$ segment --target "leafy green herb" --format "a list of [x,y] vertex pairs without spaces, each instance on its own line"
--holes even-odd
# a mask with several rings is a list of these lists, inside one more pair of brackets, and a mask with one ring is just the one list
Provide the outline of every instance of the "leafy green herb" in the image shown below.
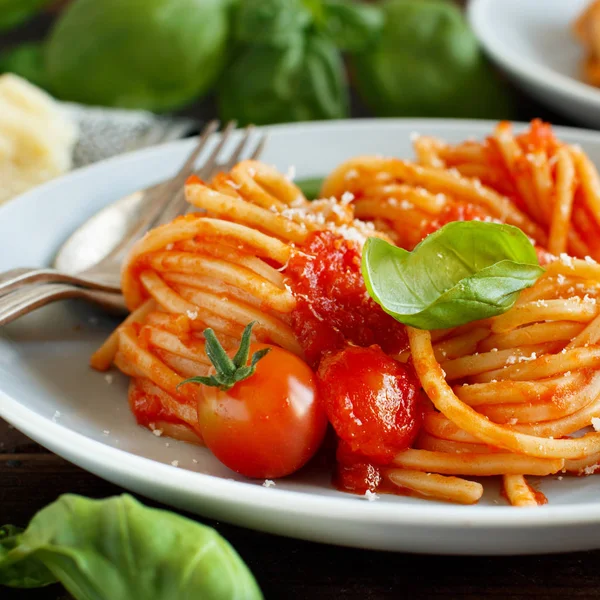
[[364,51],[357,52],[351,59],[356,86],[365,103],[379,116],[421,116],[487,118],[510,118],[512,114],[512,99],[509,92],[485,58],[474,35],[461,10],[451,0],[386,0],[380,4],[385,16],[385,27],[377,41]]
[[60,581],[76,600],[199,600],[262,600],[262,595],[251,573],[236,552],[215,530],[178,515],[166,511],[147,508],[128,495],[101,500],[93,500],[73,495],[64,495],[38,513],[25,531],[10,527],[0,529],[0,584],[18,588],[40,587]]
[[235,119],[242,125],[251,123],[259,125],[280,122],[333,119],[342,118],[348,115],[348,92],[341,54],[332,42],[316,34],[289,37],[287,45],[281,47],[272,45],[248,45],[243,47],[238,57],[226,71],[221,81],[217,99],[221,120]]
[[217,97],[220,115],[223,120],[235,118],[241,123],[264,124],[278,122],[345,118],[349,112],[349,90],[341,51],[360,52],[373,44],[383,27],[383,14],[379,8],[347,0],[241,0],[234,19],[234,31],[236,46],[236,57],[223,74]]
[[362,52],[374,42],[382,31],[384,24],[384,16],[382,10],[377,6],[351,2],[344,0],[325,0],[324,5],[323,31],[326,36],[333,40],[339,49],[346,52]]
[[11,587],[28,588],[34,588],[47,586],[56,582],[56,578],[45,566],[42,562],[33,558],[23,561],[16,561],[16,563],[12,563],[7,558],[8,553],[18,547],[20,542],[20,537],[24,530],[10,525],[0,528],[0,584],[6,585]]
[[238,383],[252,376],[255,372],[257,363],[269,352],[271,348],[264,348],[254,353],[248,365],[251,330],[256,322],[251,322],[245,327],[238,350],[235,356],[231,359],[219,342],[214,332],[210,327],[203,332],[206,339],[206,352],[216,371],[215,375],[207,376],[200,376],[187,379],[180,383],[177,387],[189,383],[197,383],[218,388],[223,391],[228,390]]
[[308,200],[314,200],[319,198],[320,192],[324,179],[322,178],[308,178],[295,182],[300,189],[304,195]]
[[453,327],[504,313],[514,305],[520,291],[533,285],[543,272],[538,263],[536,251],[524,233],[514,226],[475,221],[450,223],[426,238],[411,252],[398,248],[378,238],[370,238],[363,249],[362,270],[369,295],[388,313],[400,322],[421,329],[436,329]]
[[9,29],[27,21],[31,18],[46,5],[47,5],[53,0],[0,0],[0,31]]
[[48,87],[44,63],[43,45],[39,43],[25,43],[5,51],[0,54],[0,73],[6,72],[15,74],[20,76],[43,89]]
[[45,62],[50,90],[61,99],[84,103],[162,111],[174,109],[189,103],[209,91],[220,74],[228,56],[230,17],[229,0],[74,0],[59,17],[47,41],[45,52]]
[[290,38],[300,39],[312,22],[313,16],[310,11],[301,0],[243,0],[235,14],[234,21],[234,35],[238,43],[254,45],[270,45],[284,48],[290,44]]

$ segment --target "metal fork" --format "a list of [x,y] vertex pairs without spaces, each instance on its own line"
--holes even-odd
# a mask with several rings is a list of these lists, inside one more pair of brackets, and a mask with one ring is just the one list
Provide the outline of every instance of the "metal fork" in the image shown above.
[[[50,268],[18,268],[0,274],[0,296],[27,283],[58,282],[107,291],[120,292],[119,278],[122,260],[135,241],[150,229],[171,221],[179,215],[184,213],[188,207],[184,195],[184,183],[188,176],[194,172],[194,162],[205,147],[208,140],[218,127],[218,121],[213,121],[206,126],[197,145],[179,172],[173,179],[146,190],[144,217],[133,228],[128,231],[114,249],[104,258],[84,271],[75,275]],[[252,131],[251,127],[246,128],[240,141],[225,162],[218,163],[219,155],[235,128],[235,124],[231,122],[225,128],[218,143],[197,173],[201,179],[208,179],[218,171],[231,169],[241,158],[248,144]],[[258,158],[264,147],[266,136],[262,135],[249,158],[254,159]]]
[[[218,127],[218,122],[211,122],[204,130],[196,147],[178,174],[172,179],[159,187],[150,189],[150,197],[145,215],[136,225],[107,256],[96,264],[76,276],[48,268],[15,269],[0,276],[0,294],[6,294],[0,298],[0,326],[41,306],[66,297],[82,297],[87,300],[96,301],[102,305],[107,302],[112,308],[122,306],[122,300],[106,298],[106,292],[120,293],[120,266],[127,252],[138,239],[151,228],[170,221],[187,210],[184,194],[184,182],[194,170],[194,163],[210,137]],[[197,173],[202,179],[208,179],[218,171],[231,169],[241,158],[248,145],[252,132],[252,127],[246,128],[242,137],[226,161],[219,163],[218,158],[235,127],[235,123],[229,123],[225,128],[216,146]],[[267,136],[262,135],[253,151],[248,158],[257,159],[263,151]],[[61,285],[26,285],[41,282]]]

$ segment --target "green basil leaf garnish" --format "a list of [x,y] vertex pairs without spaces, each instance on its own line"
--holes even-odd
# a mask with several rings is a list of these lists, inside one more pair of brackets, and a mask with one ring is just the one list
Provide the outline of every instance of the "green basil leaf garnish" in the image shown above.
[[410,252],[392,245],[378,238],[370,238],[363,249],[362,271],[369,294],[386,312],[404,324],[427,330],[453,327],[504,313],[513,306],[522,290],[533,285],[544,271],[539,265],[535,249],[522,231],[513,226],[476,221],[450,223],[426,238]]
[[176,514],[146,507],[127,495],[100,500],[93,500],[73,495],[65,495],[36,514],[25,531],[7,527],[0,529],[0,584],[18,588],[43,586],[59,581],[76,600],[199,600],[262,600],[262,595],[251,573],[232,547],[213,529]]

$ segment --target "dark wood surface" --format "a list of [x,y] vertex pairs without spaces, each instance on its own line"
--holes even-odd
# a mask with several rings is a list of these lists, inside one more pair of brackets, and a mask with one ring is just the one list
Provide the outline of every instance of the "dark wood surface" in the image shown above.
[[[512,557],[468,557],[420,556],[347,549],[277,537],[206,520],[230,541],[253,571],[267,599],[300,600],[310,599],[375,600],[390,598],[468,600],[493,599],[585,599],[600,598],[600,551],[548,556]],[[106,497],[124,491],[84,471],[45,450],[0,420],[0,523],[26,525],[35,512],[64,493],[77,493],[92,497]],[[28,591],[0,589],[0,600],[55,600],[68,598],[59,585],[45,589]],[[49,19],[43,18],[16,32],[0,38],[0,48],[27,39],[37,39],[47,30]],[[537,116],[559,123],[565,123],[562,119],[523,97],[519,98],[519,117],[524,120]],[[193,107],[186,112],[197,116],[206,110],[206,103],[201,108]],[[359,105],[355,114],[363,114]]]

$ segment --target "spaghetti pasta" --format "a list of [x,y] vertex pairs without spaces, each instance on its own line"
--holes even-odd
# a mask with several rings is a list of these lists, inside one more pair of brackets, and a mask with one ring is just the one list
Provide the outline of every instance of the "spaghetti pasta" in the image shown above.
[[[322,357],[348,343],[364,347],[376,344],[403,365],[413,367],[427,399],[421,430],[410,447],[394,454],[390,464],[377,466],[379,489],[468,504],[479,501],[484,487],[468,477],[501,476],[505,497],[515,506],[536,506],[545,502],[544,496],[531,487],[525,476],[547,476],[559,473],[591,474],[600,462],[600,433],[588,430],[594,418],[600,418],[600,267],[593,258],[600,256],[600,177],[583,151],[559,142],[546,124],[535,121],[528,132],[515,136],[509,123],[500,123],[493,135],[482,143],[471,141],[452,146],[431,138],[415,139],[416,163],[393,158],[359,157],[342,164],[325,180],[321,200],[309,203],[295,185],[272,168],[254,161],[241,162],[229,173],[221,173],[209,184],[192,177],[185,187],[188,201],[197,211],[151,231],[134,246],[123,268],[122,289],[131,314],[92,357],[92,366],[102,370],[113,364],[130,377],[129,403],[139,423],[164,434],[202,444],[198,407],[204,396],[200,386],[181,385],[186,378],[210,374],[211,365],[202,331],[212,327],[227,352],[236,349],[246,324],[254,321],[253,340],[285,349],[317,368]],[[360,273],[360,250],[367,237],[378,236],[409,249],[448,221],[465,219],[496,220],[518,226],[537,243],[546,271],[507,313],[454,328],[429,332],[399,325],[368,297]]]

